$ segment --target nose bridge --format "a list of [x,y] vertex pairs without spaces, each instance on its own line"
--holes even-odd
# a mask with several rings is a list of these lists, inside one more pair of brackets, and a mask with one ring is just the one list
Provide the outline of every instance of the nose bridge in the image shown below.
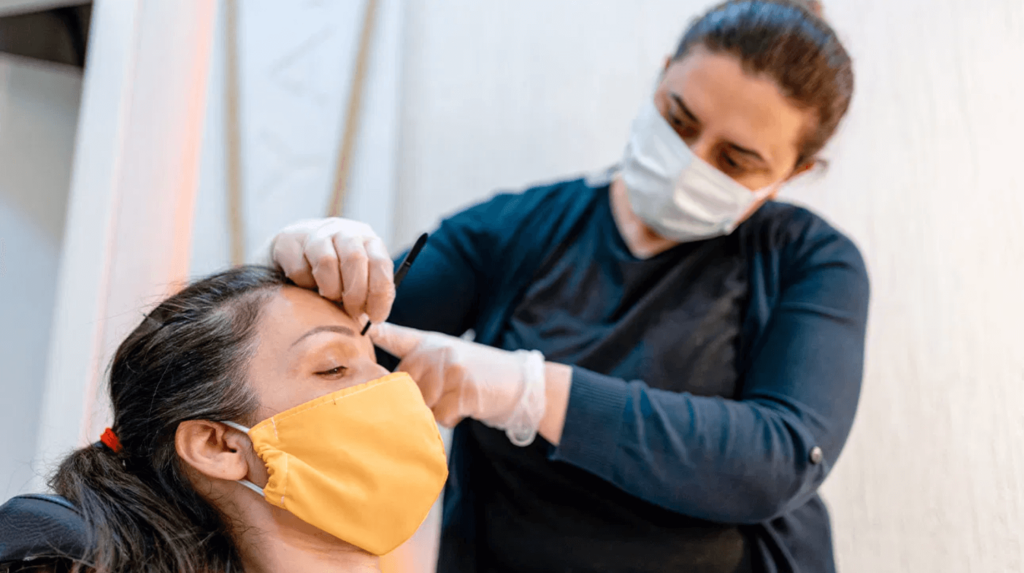
[[712,157],[713,150],[715,143],[706,131],[701,132],[698,136],[686,142],[692,153],[707,163],[713,164]]
[[376,378],[383,377],[391,373],[386,368],[378,364],[374,363],[372,365],[372,372],[374,373]]

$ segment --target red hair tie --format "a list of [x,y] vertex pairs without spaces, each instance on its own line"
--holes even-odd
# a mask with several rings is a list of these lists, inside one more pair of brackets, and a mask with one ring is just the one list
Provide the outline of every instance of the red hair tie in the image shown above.
[[122,449],[121,443],[111,428],[107,427],[100,437],[100,441],[109,448],[116,453],[120,453]]

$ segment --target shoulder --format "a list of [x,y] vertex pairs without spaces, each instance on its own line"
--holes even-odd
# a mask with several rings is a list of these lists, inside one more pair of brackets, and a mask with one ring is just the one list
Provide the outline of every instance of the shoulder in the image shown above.
[[513,191],[500,191],[491,198],[480,203],[476,206],[500,205],[504,211],[510,209],[527,212],[541,208],[559,205],[567,206],[578,203],[583,195],[592,195],[598,187],[593,180],[586,177],[577,177],[533,185],[523,190]]
[[745,242],[759,256],[773,259],[782,283],[796,280],[805,273],[836,266],[846,269],[854,277],[867,283],[867,270],[862,256],[854,241],[833,226],[821,216],[806,208],[791,204],[772,201],[765,204],[744,224]]
[[468,226],[499,233],[514,233],[534,228],[550,228],[585,209],[600,188],[589,178],[583,176],[535,185],[524,190],[514,191],[500,191],[491,197],[473,205],[445,220],[444,225]]

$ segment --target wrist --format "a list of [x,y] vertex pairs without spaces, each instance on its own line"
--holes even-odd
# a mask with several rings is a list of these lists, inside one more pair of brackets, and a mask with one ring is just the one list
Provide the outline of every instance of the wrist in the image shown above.
[[549,442],[554,445],[559,445],[565,421],[572,380],[573,371],[571,366],[550,362],[545,362],[545,386],[546,408],[539,427],[539,433]]

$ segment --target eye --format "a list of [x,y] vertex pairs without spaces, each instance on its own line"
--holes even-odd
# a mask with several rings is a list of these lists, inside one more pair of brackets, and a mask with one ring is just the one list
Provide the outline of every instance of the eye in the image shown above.
[[315,373],[322,377],[335,379],[344,376],[348,369],[344,366],[340,366],[327,370]]
[[727,153],[722,153],[720,163],[722,166],[722,170],[727,173],[743,172],[744,170],[738,161],[737,161]]
[[680,136],[686,138],[692,137],[696,131],[696,127],[692,123],[685,119],[683,119],[678,116],[672,115],[670,121],[673,126]]

